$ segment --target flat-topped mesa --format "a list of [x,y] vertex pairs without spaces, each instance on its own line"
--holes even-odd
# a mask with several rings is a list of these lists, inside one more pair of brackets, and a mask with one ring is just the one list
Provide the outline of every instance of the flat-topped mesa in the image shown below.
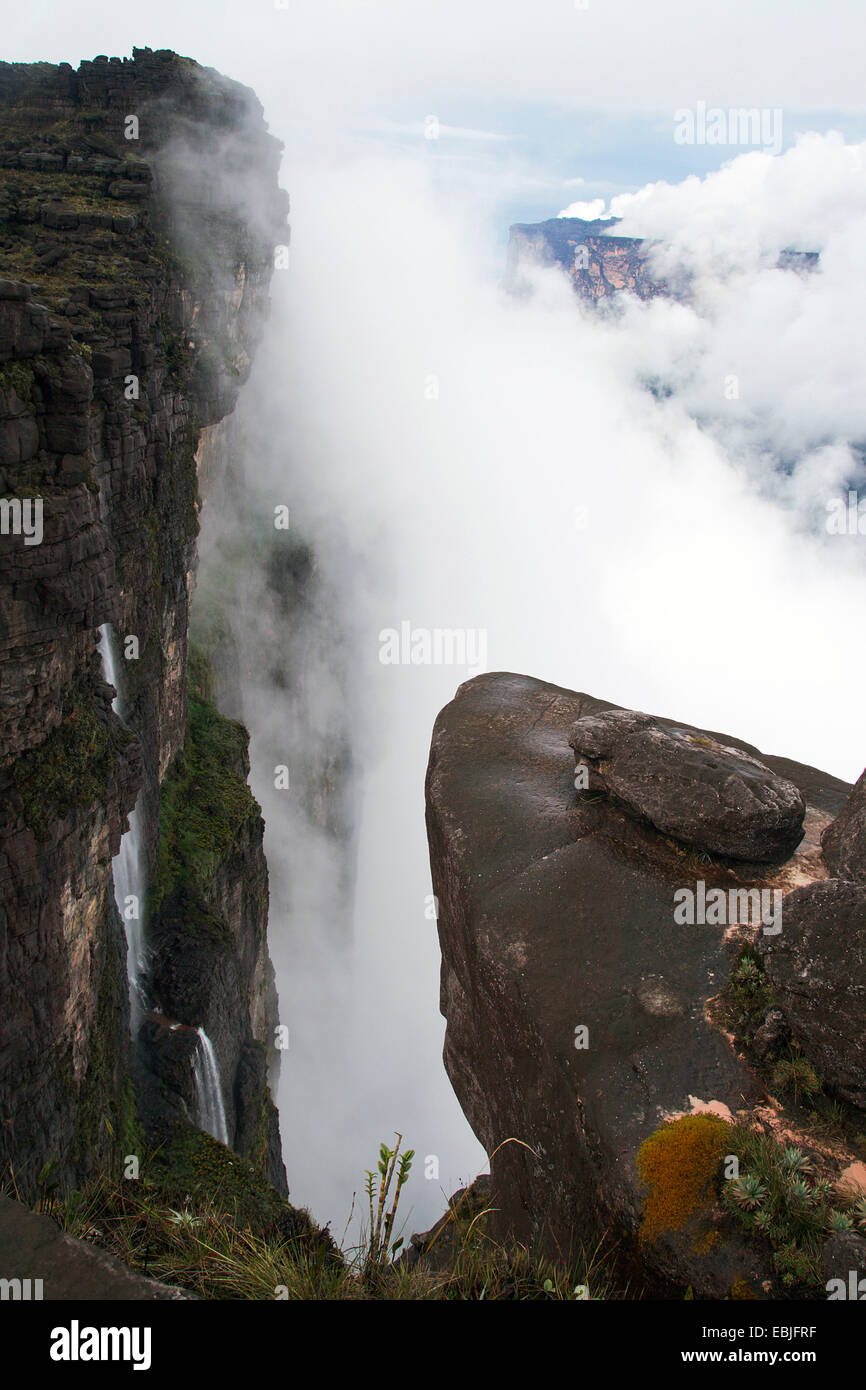
[[651,716],[637,711],[615,710],[582,717],[573,725],[569,741],[576,758],[576,786],[580,789],[580,770],[584,768],[584,789],[610,794],[628,810],[661,831],[711,854],[750,862],[775,863],[788,859],[802,839],[806,805],[800,790],[750,754],[690,729],[661,723]]
[[521,289],[521,269],[527,262],[561,266],[565,270],[581,298],[596,301],[622,290],[628,290],[641,299],[649,299],[669,291],[665,281],[651,273],[646,257],[647,245],[642,239],[610,235],[610,231],[619,219],[598,219],[591,221],[575,218],[553,218],[539,224],[515,224],[510,229],[505,281],[509,290]]
[[[569,277],[576,293],[583,299],[594,303],[626,290],[643,301],[661,295],[681,298],[687,291],[687,276],[677,276],[676,283],[655,271],[649,253],[653,243],[643,238],[611,234],[621,219],[613,217],[590,220],[557,216],[537,224],[515,224],[510,229],[505,280],[508,289],[519,292],[525,287],[520,271],[528,263],[560,265]],[[818,265],[818,252],[783,250],[777,260],[777,268],[809,272]]]

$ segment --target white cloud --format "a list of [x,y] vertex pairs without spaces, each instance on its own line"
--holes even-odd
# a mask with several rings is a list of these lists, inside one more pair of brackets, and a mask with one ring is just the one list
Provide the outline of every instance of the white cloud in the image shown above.
[[579,218],[585,220],[594,220],[614,216],[611,212],[605,213],[606,203],[605,198],[598,198],[588,201],[575,201],[556,215],[562,218]]
[[[360,850],[351,941],[336,935],[332,874],[293,823],[268,807],[269,847],[292,891],[286,899],[275,879],[272,918],[280,991],[298,1040],[281,1091],[288,1166],[296,1195],[341,1224],[352,1186],[378,1140],[399,1128],[420,1152],[440,1155],[445,1189],[472,1174],[480,1158],[440,1070],[435,931],[422,912],[429,884],[423,821],[423,777],[432,721],[465,672],[378,665],[378,632],[405,619],[426,627],[486,629],[490,668],[518,671],[736,735],[854,779],[862,767],[863,614],[866,599],[862,549],[818,530],[824,501],[852,464],[849,444],[864,423],[859,342],[864,290],[858,157],[832,141],[809,142],[769,167],[751,154],[711,180],[649,190],[631,204],[636,228],[666,234],[698,280],[693,306],[659,299],[607,318],[583,311],[559,271],[538,271],[534,298],[517,303],[477,272],[487,255],[482,233],[460,200],[443,198],[429,160],[385,150],[361,159],[296,166],[292,270],[277,282],[270,336],[240,407],[258,433],[249,468],[266,501],[289,501],[337,595],[338,625],[323,618],[317,642],[319,673],[340,632],[354,643],[349,712],[360,759]],[[283,694],[265,683],[253,702],[254,770],[264,792],[275,757],[266,741],[297,725]],[[772,259],[800,228],[821,241],[827,262],[819,273],[803,279],[771,269]],[[437,1185],[413,1180],[416,1228],[442,1208]],[[316,685],[308,694],[310,729],[328,746]],[[725,402],[720,377],[732,369],[740,374],[740,400]],[[778,465],[799,450],[799,464],[783,489]],[[671,394],[652,395],[645,382],[663,380]],[[431,373],[439,380],[438,400],[424,392]],[[350,235],[334,208],[352,208]]]

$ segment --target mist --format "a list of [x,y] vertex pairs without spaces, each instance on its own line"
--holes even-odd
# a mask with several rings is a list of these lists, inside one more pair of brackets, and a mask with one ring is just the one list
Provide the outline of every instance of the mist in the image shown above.
[[[232,427],[241,491],[204,509],[201,588],[234,546],[245,555],[233,626],[243,674],[242,715],[251,730],[252,786],[264,809],[271,884],[270,944],[290,1047],[283,1055],[278,1100],[291,1194],[340,1235],[380,1143],[399,1131],[417,1156],[405,1199],[408,1230],[426,1229],[443,1211],[445,1197],[487,1166],[443,1073],[437,947],[424,825],[424,773],[434,717],[470,672],[465,664],[384,663],[384,634],[404,628],[482,636],[486,669],[517,671],[630,706],[722,731],[853,780],[862,769],[862,615],[866,593],[861,537],[829,534],[826,503],[862,476],[863,402],[856,389],[865,280],[854,250],[864,231],[863,151],[832,137],[810,137],[780,158],[748,153],[704,180],[653,186],[615,207],[628,233],[659,238],[659,268],[687,278],[688,301],[626,302],[601,315],[581,304],[558,269],[529,270],[532,293],[519,299],[502,288],[503,255],[465,182],[448,180],[423,148],[414,156],[366,145],[296,163],[291,171],[293,231],[289,270],[274,273],[272,317]],[[248,545],[252,515],[262,538],[278,505],[291,508],[289,544],[306,557],[296,602],[285,605],[268,577],[274,543]],[[817,271],[779,270],[779,252],[791,247],[822,252]],[[289,792],[273,786],[278,764],[291,768]]]

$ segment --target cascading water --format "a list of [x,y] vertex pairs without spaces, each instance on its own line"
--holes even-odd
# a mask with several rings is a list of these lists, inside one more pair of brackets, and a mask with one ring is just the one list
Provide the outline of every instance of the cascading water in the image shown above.
[[[139,799],[129,815],[129,824],[112,865],[115,901],[124,924],[127,940],[127,969],[129,985],[132,1032],[136,1032],[143,1008],[142,979],[146,968],[142,917],[144,905],[143,834]],[[125,711],[110,625],[105,623],[99,630],[104,679],[114,686],[117,693],[112,703],[113,712],[125,723]]]
[[227,1146],[229,1139],[219,1071],[212,1043],[200,1026],[196,1031],[200,1040],[192,1060],[196,1091],[196,1121],[199,1127]]

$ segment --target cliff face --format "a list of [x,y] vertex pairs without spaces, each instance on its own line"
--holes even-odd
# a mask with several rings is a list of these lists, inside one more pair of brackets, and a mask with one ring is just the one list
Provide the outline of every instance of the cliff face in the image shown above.
[[[492,1161],[493,1199],[503,1231],[562,1253],[607,1234],[637,1285],[719,1298],[746,1286],[754,1297],[807,1282],[774,1226],[774,1245],[748,1238],[729,1211],[708,1191],[690,1209],[684,1195],[693,1175],[672,1161],[662,1194],[676,1217],[653,1228],[638,1158],[643,1143],[677,1117],[708,1113],[770,1135],[783,1126],[787,1139],[812,1154],[808,1115],[780,1100],[781,1073],[767,1073],[761,1059],[813,1063],[830,1097],[848,1099],[862,1044],[864,889],[829,877],[836,868],[822,856],[821,839],[836,847],[834,825],[851,788],[815,769],[761,754],[738,740],[615,710],[603,701],[520,676],[491,673],[465,683],[435,723],[427,781],[427,818],[434,892],[438,897],[446,1067],[468,1119],[490,1154],[511,1137]],[[863,1153],[840,1142],[837,1152],[820,1146],[810,1161],[831,1186]],[[675,915],[678,902],[709,902],[719,888],[724,911]],[[709,1123],[725,1154],[738,1142],[732,1126]],[[756,919],[750,889],[765,892],[774,912]],[[819,924],[829,896],[841,905],[821,938]],[[779,988],[774,1000],[761,969],[761,957]],[[858,827],[858,802],[840,824]],[[741,831],[732,853],[731,828]]]
[[652,275],[646,260],[646,247],[642,239],[609,235],[616,219],[588,221],[576,218],[554,218],[538,224],[516,224],[511,227],[507,257],[506,281],[511,289],[520,289],[521,269],[528,261],[561,265],[571,280],[575,290],[584,300],[597,301],[621,290],[628,290],[641,299],[649,299],[667,290],[665,283]]
[[[4,583],[0,597],[0,991],[4,999],[0,1053],[0,1154],[26,1184],[47,1160],[72,1175],[108,1159],[112,1132],[135,1152],[124,928],[115,906],[111,862],[138,798],[144,878],[153,883],[160,863],[160,787],[187,741],[188,607],[198,521],[197,457],[202,437],[232,408],[247,371],[266,307],[275,243],[287,241],[285,196],[278,189],[279,144],[267,134],[256,98],[248,90],[173,54],[138,50],[132,60],[100,59],[80,66],[0,64],[0,346],[0,494],[5,500],[0,555]],[[237,1001],[221,1015],[235,1042],[223,1046],[228,1091],[248,1085],[251,1050],[264,1044],[274,1005],[264,934],[268,896],[260,833],[252,816],[226,830],[207,903],[230,936]],[[118,655],[121,721],[103,679],[96,629],[112,623]],[[156,930],[150,972],[161,989],[172,942]],[[41,543],[29,543],[18,520],[34,513],[41,504]]]
[[193,694],[186,742],[163,784],[159,863],[153,889],[149,941],[153,964],[148,984],[154,1007],[142,1030],[149,1073],[161,1083],[156,1087],[145,1072],[140,1089],[143,1113],[152,1128],[196,1115],[197,1100],[191,1063],[199,1043],[196,1027],[202,1027],[210,1039],[225,1088],[227,1140],[240,1153],[262,1166],[279,1191],[286,1191],[276,1111],[268,1091],[276,1056],[277,997],[267,943],[268,876],[263,847],[264,826],[258,805],[248,790],[247,734],[243,726],[220,715],[210,703]]
[[[522,268],[531,263],[562,266],[579,297],[591,303],[607,300],[621,291],[628,291],[642,301],[661,295],[687,297],[689,288],[687,276],[680,274],[673,283],[654,271],[650,257],[652,245],[644,239],[617,235],[612,230],[621,219],[615,218],[590,220],[559,217],[535,224],[515,224],[510,228],[505,283],[515,293],[523,290]],[[817,253],[789,250],[782,253],[778,263],[780,267],[805,272],[816,268],[819,258]]]

